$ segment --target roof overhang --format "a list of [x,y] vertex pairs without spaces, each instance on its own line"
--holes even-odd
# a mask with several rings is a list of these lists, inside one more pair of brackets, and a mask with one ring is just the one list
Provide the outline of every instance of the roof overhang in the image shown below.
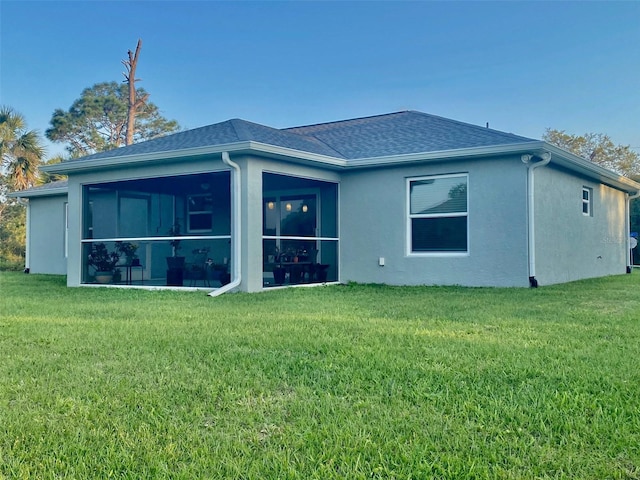
[[232,154],[261,154],[301,162],[327,165],[340,168],[346,166],[346,160],[338,158],[322,155],[251,141],[233,143],[143,154],[115,156],[96,159],[78,160],[69,161],[41,167],[42,171],[63,174],[78,173],[101,170],[135,166],[143,164],[160,164],[182,159],[215,155],[221,155],[223,151]]
[[61,195],[66,195],[68,192],[68,188],[66,184],[63,186],[48,188],[38,187],[26,190],[12,192],[7,194],[8,197],[19,198],[47,197]]
[[604,184],[626,192],[632,194],[636,193],[640,191],[640,183],[629,178],[618,174],[601,166],[565,150],[545,142],[539,142],[544,145],[542,149],[551,154],[551,163],[565,168],[584,176],[598,181]]
[[[233,143],[144,154],[129,155],[70,161],[42,167],[45,172],[68,174],[117,169],[127,167],[168,163],[182,159],[221,155],[223,151],[233,155],[259,155],[299,164],[309,165],[334,170],[343,170],[381,168],[413,164],[498,156],[527,154],[540,155],[546,152],[551,153],[551,163],[631,194],[640,191],[640,184],[626,177],[622,176],[567,151],[542,141],[523,142],[508,144],[405,154],[349,160],[251,141]],[[44,191],[26,192],[19,197],[52,195],[65,192],[48,189]]]

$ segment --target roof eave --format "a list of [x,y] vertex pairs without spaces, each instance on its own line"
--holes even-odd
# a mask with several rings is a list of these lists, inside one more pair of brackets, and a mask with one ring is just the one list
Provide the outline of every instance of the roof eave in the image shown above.
[[220,153],[224,151],[230,151],[241,150],[248,147],[250,142],[236,142],[236,143],[211,146],[198,147],[185,149],[138,154],[126,155],[86,160],[75,160],[42,167],[41,170],[46,172],[63,174],[78,173],[94,170],[105,169],[118,168],[125,165],[134,165],[146,163],[162,163],[180,158],[206,155]]
[[400,165],[411,163],[430,161],[438,161],[476,157],[493,156],[503,154],[510,154],[525,153],[539,150],[544,146],[544,142],[537,141],[519,143],[454,149],[406,154],[394,155],[379,157],[373,157],[351,160],[347,163],[349,168],[365,168]]
[[544,146],[543,149],[551,153],[552,157],[551,162],[569,169],[575,172],[597,180],[605,184],[632,194],[640,191],[640,184],[629,178],[607,169],[599,165],[565,150],[556,146],[543,142]]
[[68,186],[63,186],[65,187],[60,187],[43,189],[39,189],[19,191],[12,192],[7,194],[8,197],[19,198],[27,198],[38,197],[51,196],[66,195],[68,192]]
[[62,174],[78,173],[95,170],[118,168],[125,165],[129,166],[148,163],[162,163],[176,160],[181,158],[220,154],[224,152],[248,153],[255,152],[312,163],[317,163],[339,167],[345,166],[345,160],[338,158],[251,141],[225,144],[143,154],[126,155],[88,160],[81,160],[65,162],[52,165],[43,166],[41,170],[46,172]]
[[[151,164],[169,162],[181,158],[220,154],[225,151],[231,153],[257,153],[300,164],[306,164],[339,170],[384,167],[478,157],[485,157],[499,155],[512,155],[526,153],[539,154],[547,151],[552,154],[551,162],[629,193],[634,193],[640,190],[640,184],[626,177],[622,176],[560,148],[542,141],[521,142],[517,143],[436,151],[363,158],[350,160],[252,141],[245,141],[225,144],[151,153],[108,157],[92,160],[82,160],[59,163],[42,167],[42,171],[61,174],[80,173],[95,170],[118,168],[125,165]],[[59,193],[54,189],[39,193],[32,192],[28,196],[54,195]]]
[[476,157],[483,157],[499,155],[511,155],[527,153],[540,154],[547,152],[552,154],[551,162],[631,194],[640,190],[640,184],[634,181],[560,148],[543,141],[533,141],[510,144],[466,148],[380,157],[375,157],[352,160],[348,162],[348,167],[353,169],[403,165],[415,163],[443,161]]

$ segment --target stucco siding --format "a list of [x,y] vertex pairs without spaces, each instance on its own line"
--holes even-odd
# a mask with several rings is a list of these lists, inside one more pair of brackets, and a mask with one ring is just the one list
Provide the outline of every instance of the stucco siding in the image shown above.
[[[342,281],[350,281],[410,285],[524,286],[528,283],[526,207],[526,169],[518,157],[441,163],[410,167],[351,172],[343,176],[341,187],[341,251]],[[411,255],[407,250],[407,178],[443,174],[468,173],[469,235],[468,253],[453,255]],[[379,257],[384,257],[385,266],[379,266]]]
[[48,274],[66,274],[67,266],[65,251],[65,206],[67,199],[66,195],[35,197],[29,199],[29,264],[30,272]]
[[[580,279],[625,273],[626,268],[625,207],[625,194],[608,186],[575,176],[557,168],[550,166],[535,170],[535,213],[536,277],[540,285],[545,285],[566,282]],[[592,190],[592,214],[583,215],[582,204],[582,192],[583,186]]]

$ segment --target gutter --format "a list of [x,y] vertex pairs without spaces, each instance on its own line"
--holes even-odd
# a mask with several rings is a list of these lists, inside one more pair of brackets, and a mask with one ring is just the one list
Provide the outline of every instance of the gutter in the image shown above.
[[232,152],[258,152],[300,160],[305,160],[314,164],[318,163],[338,167],[345,167],[347,164],[346,160],[325,155],[312,153],[253,141],[243,141],[232,143],[154,152],[102,157],[94,159],[74,160],[40,167],[41,171],[65,174],[76,173],[98,169],[109,169],[118,168],[124,165],[151,163],[173,162],[178,159],[202,156],[222,154]]
[[75,160],[41,167],[41,171],[66,174],[88,172],[94,170],[119,168],[123,166],[138,165],[148,163],[154,164],[175,161],[181,159],[234,152],[240,154],[258,153],[295,163],[322,167],[340,171],[368,168],[392,167],[432,161],[436,162],[482,156],[526,154],[530,152],[546,152],[554,155],[554,163],[623,191],[636,191],[637,183],[564,150],[542,141],[535,140],[511,144],[461,148],[457,149],[391,155],[376,157],[347,159],[248,140],[216,145],[211,145],[164,151],[101,157],[96,159]]
[[45,196],[66,195],[68,192],[68,188],[66,185],[61,187],[49,188],[36,187],[32,189],[13,192],[8,193],[7,196],[13,198],[23,198],[27,199],[33,197]]
[[640,198],[640,190],[633,195],[629,194],[627,195],[626,204],[626,233],[627,251],[628,253],[627,258],[627,262],[626,273],[631,273],[633,268],[632,260],[631,247],[631,224],[630,215],[631,211],[630,206],[632,200]]
[[[538,282],[536,278],[536,265],[535,260],[536,256],[535,243],[535,215],[534,172],[536,168],[545,166],[551,161],[551,153],[545,151],[539,155],[523,154],[521,157],[522,162],[527,166],[527,204],[528,226],[528,246],[529,268],[529,279],[530,287],[534,288],[538,288]],[[541,160],[532,163],[535,157]]]
[[238,164],[230,160],[229,153],[225,150],[222,154],[222,162],[234,169],[233,182],[233,221],[232,226],[233,252],[233,275],[230,283],[208,293],[209,296],[216,297],[238,287],[241,283],[241,170]]

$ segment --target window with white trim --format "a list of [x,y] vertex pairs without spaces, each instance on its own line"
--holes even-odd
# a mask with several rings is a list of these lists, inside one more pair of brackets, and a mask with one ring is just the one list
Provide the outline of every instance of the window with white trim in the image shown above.
[[408,179],[408,250],[410,254],[433,253],[468,253],[468,174],[452,174]]
[[582,212],[584,216],[593,216],[593,200],[592,198],[593,194],[593,190],[588,187],[582,187]]
[[188,196],[187,203],[187,230],[189,233],[210,232],[213,227],[213,199],[211,194],[199,194]]

